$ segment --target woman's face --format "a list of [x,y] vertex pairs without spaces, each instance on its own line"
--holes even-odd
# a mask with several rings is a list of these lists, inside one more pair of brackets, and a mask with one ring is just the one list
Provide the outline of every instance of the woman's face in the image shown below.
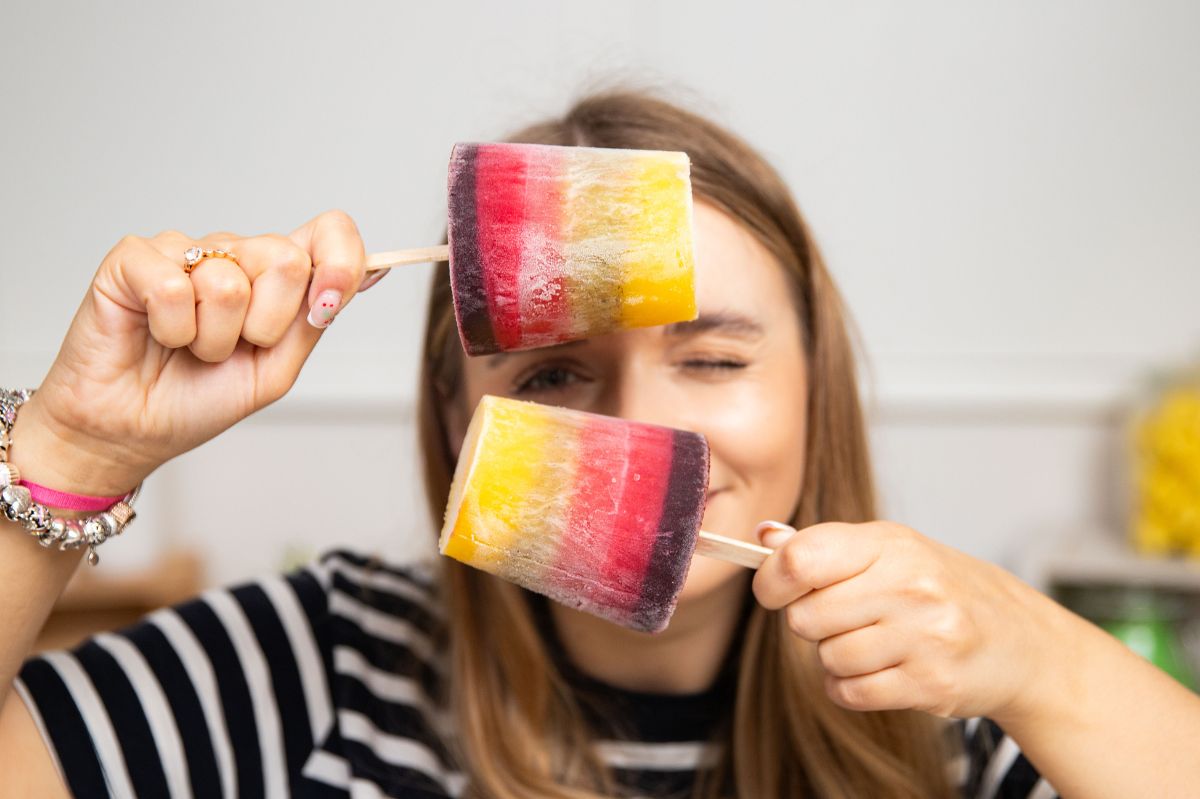
[[[806,407],[806,370],[799,323],[787,278],[775,259],[744,227],[711,205],[695,203],[696,263],[699,318],[693,322],[623,331],[548,348],[465,359],[462,401],[451,423],[457,451],[471,411],[484,393],[505,396],[699,432],[706,437],[711,449],[711,474],[703,529],[751,541],[756,524],[765,519],[789,520],[797,503],[803,474]],[[740,567],[700,556],[695,558],[680,598],[680,606],[750,574]]]

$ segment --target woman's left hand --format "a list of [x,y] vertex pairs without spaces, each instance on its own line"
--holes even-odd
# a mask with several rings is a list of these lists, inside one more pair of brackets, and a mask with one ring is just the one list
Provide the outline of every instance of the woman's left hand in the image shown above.
[[762,543],[775,550],[758,571],[752,584],[757,600],[768,609],[782,609],[794,634],[814,643],[827,674],[826,690],[835,703],[854,710],[915,709],[946,717],[988,716],[996,720],[1019,711],[1033,689],[1049,677],[1048,667],[1063,660],[1059,647],[1070,647],[1059,621],[1064,610],[1001,568],[956,551],[899,524],[881,521],[859,524],[823,523],[798,531],[782,526],[759,526]]

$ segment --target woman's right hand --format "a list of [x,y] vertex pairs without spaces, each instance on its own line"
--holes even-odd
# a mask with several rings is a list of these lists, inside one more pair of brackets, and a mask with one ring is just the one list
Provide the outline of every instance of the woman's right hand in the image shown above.
[[[18,416],[9,457],[27,479],[64,491],[96,495],[122,495],[166,461],[201,444],[287,393],[327,324],[363,283],[365,252],[355,222],[342,211],[323,213],[290,234],[243,237],[218,232],[195,241],[174,230],[149,238],[126,236],[104,257],[48,375]],[[184,270],[184,251],[193,246],[231,251],[238,261],[213,257],[200,262],[189,276]]]

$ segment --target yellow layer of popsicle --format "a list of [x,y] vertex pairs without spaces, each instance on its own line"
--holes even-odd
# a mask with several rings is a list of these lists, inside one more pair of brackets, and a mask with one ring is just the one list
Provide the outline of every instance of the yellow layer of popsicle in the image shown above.
[[583,290],[575,294],[591,304],[583,314],[591,327],[602,327],[601,320],[615,328],[656,325],[695,317],[694,254],[692,240],[692,203],[688,159],[684,153],[649,152],[630,158],[627,151],[610,159],[592,154],[569,167],[568,189],[564,195],[568,225],[564,232],[567,273]]
[[484,396],[467,432],[456,472],[448,512],[457,510],[457,517],[446,520],[441,548],[444,554],[492,572],[503,571],[507,559],[541,543],[551,546],[557,543],[557,534],[544,543],[534,539],[548,530],[556,532],[562,522],[554,517],[564,512],[570,501],[575,469],[575,437],[564,432],[561,420],[555,418],[554,409],[535,404]]

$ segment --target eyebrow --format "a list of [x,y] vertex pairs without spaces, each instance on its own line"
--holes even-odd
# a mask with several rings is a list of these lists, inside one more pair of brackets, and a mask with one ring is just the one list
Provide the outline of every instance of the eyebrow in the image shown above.
[[[757,321],[748,316],[733,311],[721,311],[713,313],[700,315],[697,319],[670,324],[663,327],[664,336],[675,338],[691,337],[711,332],[721,333],[751,340],[760,338],[765,335],[765,328]],[[492,370],[502,365],[511,353],[501,352],[486,356],[485,364]],[[545,349],[561,350],[581,345],[586,341],[581,339],[561,343]]]
[[720,311],[709,314],[702,314],[696,319],[667,325],[664,330],[664,335],[671,337],[688,337],[710,332],[723,333],[747,339],[761,338],[765,333],[764,327],[756,320],[740,313],[729,311]]

